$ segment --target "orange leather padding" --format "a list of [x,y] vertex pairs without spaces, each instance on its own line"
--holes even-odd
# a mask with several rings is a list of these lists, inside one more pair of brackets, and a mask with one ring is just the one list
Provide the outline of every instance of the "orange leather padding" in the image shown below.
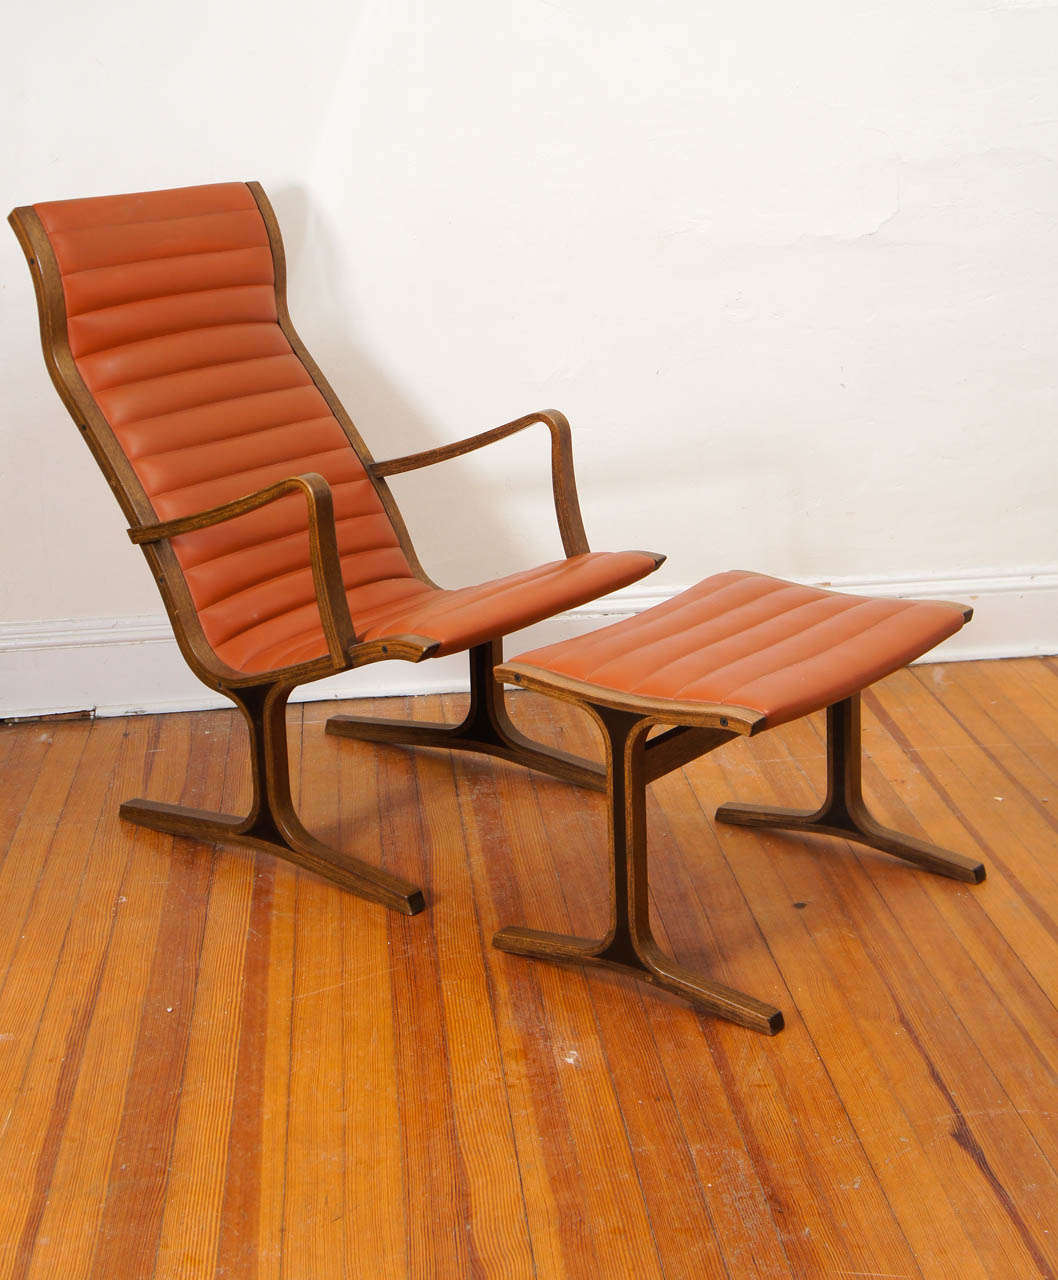
[[219,252],[215,250],[197,255],[184,255],[79,271],[68,275],[66,281],[67,315],[74,317],[120,305],[166,298],[181,293],[243,285],[271,285],[273,278],[273,264],[269,246],[265,244]]
[[525,653],[509,661],[566,676],[610,691],[658,701],[702,702],[749,709],[765,715],[768,728],[835,703],[902,667],[960,629],[965,619],[964,606],[943,602],[917,602],[840,594],[740,570],[715,575],[664,603],[624,621],[574,639]]
[[[97,395],[110,389],[128,388],[133,394],[140,383],[149,385],[152,379],[192,374],[213,366],[223,367],[235,362],[289,354],[289,344],[277,324],[244,323],[209,327],[139,341],[82,357],[78,362],[81,373],[90,389]],[[116,400],[110,407],[109,412],[118,411],[120,402]],[[125,413],[127,423],[134,415]]]
[[34,206],[49,234],[66,231],[190,217],[234,211],[245,211],[251,207],[246,201],[250,191],[244,182],[234,182],[171,189],[39,203]]
[[[347,596],[359,640],[377,640],[404,634],[425,636],[440,642],[434,656],[458,652],[581,604],[642,578],[656,567],[656,557],[641,552],[589,553],[465,588],[444,590],[420,581],[387,574],[386,552],[379,552],[360,561],[363,566],[376,565],[378,577],[363,583],[346,577]],[[276,583],[265,584],[251,595],[249,615],[267,619],[232,636],[219,650],[224,659],[241,670],[256,672],[321,656],[327,651],[312,592],[311,571],[302,570],[283,581],[286,590],[298,592],[307,602],[299,609],[270,616],[270,598],[278,593]]]
[[276,319],[274,293],[270,285],[245,284],[191,292],[186,295],[130,302],[81,314],[69,320],[68,331],[72,355],[79,357],[125,345],[135,341],[232,323],[274,323]]
[[[37,205],[36,210],[50,236],[63,280],[71,348],[80,372],[118,438],[161,521],[183,516],[235,499],[290,475],[319,471],[332,484],[344,580],[355,587],[377,578],[417,584],[387,515],[354,449],[277,322],[273,263],[265,224],[249,187],[239,183]],[[239,670],[247,670],[225,644],[244,629],[278,627],[284,614],[314,607],[305,500],[295,496],[223,526],[173,540],[206,636],[220,657]]]
[[[251,194],[246,187],[251,204],[239,210],[204,214],[157,217],[155,211],[144,208],[145,217],[88,228],[78,228],[51,232],[50,237],[55,253],[62,258],[64,274],[118,266],[127,279],[135,279],[138,267],[161,259],[192,258],[198,255],[243,250],[254,245],[268,246],[267,231]],[[37,206],[38,214],[47,227],[48,206]]]
[[[136,194],[39,204],[35,207],[53,246],[64,286],[69,343],[80,373],[116,435],[161,521],[175,519],[230,501],[293,475],[318,471],[332,486],[341,567],[355,629],[361,640],[414,632],[437,638],[446,653],[460,650],[633,582],[655,568],[655,558],[641,553],[586,555],[471,588],[442,592],[414,575],[379,496],[354,448],[278,324],[272,255],[265,223],[250,189],[242,182]],[[306,504],[298,494],[224,524],[172,539],[205,635],[219,657],[236,671],[257,674],[327,654],[311,571]]]

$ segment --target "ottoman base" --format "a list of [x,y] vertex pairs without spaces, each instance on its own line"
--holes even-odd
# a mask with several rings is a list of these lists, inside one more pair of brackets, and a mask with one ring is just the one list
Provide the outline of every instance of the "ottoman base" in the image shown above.
[[596,966],[627,974],[684,998],[703,1010],[748,1028],[772,1035],[783,1029],[784,1021],[781,1011],[746,994],[699,976],[668,957],[653,943],[638,951],[630,939],[609,938],[595,942],[573,936],[512,926],[499,931],[493,936],[493,946],[504,952],[563,964]]
[[985,878],[985,868],[980,861],[903,834],[879,824],[867,809],[862,793],[859,694],[827,708],[827,793],[822,805],[814,811],[726,803],[718,808],[715,815],[717,821],[733,825],[817,833],[838,836],[883,851],[934,873],[970,883],[981,883]]
[[[811,812],[725,803],[716,813],[718,822],[834,835],[884,851],[928,871],[974,884],[983,881],[986,871],[979,861],[880,826],[866,809],[861,780],[860,689],[913,659],[959,628],[970,614],[962,605],[852,598],[742,572],[709,579],[665,604],[612,627],[515,658],[496,668],[496,678],[576,703],[592,715],[605,735],[611,881],[611,924],[604,939],[594,940],[514,926],[499,931],[492,941],[502,951],[560,963],[602,967],[628,974],[685,998],[705,1011],[769,1035],[784,1027],[779,1009],[690,971],[662,952],[650,930],[644,788],[649,782],[741,735],[750,735],[825,707],[827,712],[827,791],[821,807]],[[658,724],[666,729],[648,741],[648,734]]]

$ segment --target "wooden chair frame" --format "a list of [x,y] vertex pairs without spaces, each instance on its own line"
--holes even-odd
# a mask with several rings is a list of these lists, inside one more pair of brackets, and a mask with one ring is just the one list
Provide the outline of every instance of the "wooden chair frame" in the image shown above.
[[[343,587],[330,485],[316,472],[293,476],[231,502],[180,519],[161,522],[114,433],[81,376],[70,350],[63,283],[48,236],[34,208],[20,207],[9,218],[29,264],[37,297],[43,353],[51,379],[103,472],[129,524],[129,538],[142,549],[157,584],[182,655],[199,680],[236,703],[250,731],[253,797],[249,813],[241,818],[143,799],[124,802],[121,817],[149,828],[208,841],[228,841],[268,851],[326,877],[357,894],[411,915],[424,908],[422,891],[398,877],[323,844],[302,827],[290,798],[285,703],[296,686],[389,657],[418,662],[433,655],[439,644],[425,636],[405,635],[365,642],[357,638]],[[312,570],[318,609],[328,647],[327,656],[259,674],[239,673],[220,660],[206,639],[169,538],[234,519],[299,490],[307,503]],[[547,427],[551,437],[551,469],[555,511],[565,555],[571,557],[589,551],[578,500],[568,420],[554,409],[536,412],[445,446],[376,463],[336,394],[294,330],[287,307],[285,255],[277,220],[260,183],[247,183],[264,219],[273,259],[278,323],[365,467],[415,575],[434,586],[422,568],[385,477],[439,463],[491,444],[539,423]],[[482,752],[604,790],[605,772],[592,762],[532,742],[512,726],[491,671],[502,655],[500,637],[470,649],[471,705],[462,725],[425,725],[339,716],[328,721],[328,732],[382,742],[452,747]]]

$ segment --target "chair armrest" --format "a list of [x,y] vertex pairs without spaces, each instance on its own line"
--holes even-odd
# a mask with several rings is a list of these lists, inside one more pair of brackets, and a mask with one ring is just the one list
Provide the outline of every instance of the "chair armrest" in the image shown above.
[[134,544],[149,544],[225,522],[269,504],[299,489],[305,496],[308,508],[311,563],[318,609],[331,658],[341,667],[346,667],[349,652],[357,643],[345,593],[337,544],[332,494],[329,483],[321,474],[311,472],[287,478],[251,494],[213,508],[184,517],[151,525],[129,528],[128,535]]
[[367,469],[372,476],[380,478],[433,465],[462,455],[501,440],[539,422],[546,424],[551,434],[551,460],[552,482],[556,515],[566,557],[587,553],[589,549],[580,509],[573,464],[571,435],[568,419],[560,412],[553,409],[532,413],[508,423],[445,446],[370,464]]

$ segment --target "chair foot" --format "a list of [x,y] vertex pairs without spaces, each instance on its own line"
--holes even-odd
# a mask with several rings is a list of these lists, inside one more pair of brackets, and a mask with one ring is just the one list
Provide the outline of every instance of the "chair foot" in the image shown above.
[[504,952],[562,964],[601,967],[627,974],[684,998],[702,1010],[767,1035],[774,1035],[784,1028],[784,1019],[780,1010],[733,989],[698,976],[663,954],[653,942],[638,948],[629,939],[621,943],[611,939],[593,941],[569,935],[545,932],[515,926],[502,929],[493,937],[493,946]]
[[718,822],[749,827],[792,830],[836,836],[883,851],[930,872],[969,883],[981,883],[986,877],[985,866],[979,861],[903,834],[877,823],[865,809],[856,812],[822,809],[811,811],[727,803],[717,809],[715,817]]
[[606,791],[606,769],[592,761],[534,741],[517,729],[508,716],[501,686],[494,679],[493,670],[502,660],[502,641],[494,640],[474,646],[469,652],[470,702],[465,718],[456,725],[348,715],[333,716],[327,721],[326,731],[332,734],[389,745],[468,751],[491,756],[597,791]]
[[455,734],[455,727],[442,723],[338,714],[327,719],[324,732],[332,735],[391,745],[415,747],[419,746],[438,747],[449,747]]
[[120,808],[120,816],[131,823],[171,834],[190,837],[206,842],[223,842],[239,844],[269,853],[310,871],[364,898],[409,915],[417,914],[425,908],[425,901],[421,890],[400,878],[326,845],[314,837],[298,824],[285,823],[281,826],[266,815],[244,818],[143,799],[125,801]]
[[328,719],[325,730],[329,734],[382,744],[405,747],[423,747],[465,751],[489,755],[593,790],[605,791],[606,777],[603,767],[585,758],[537,743],[522,734],[512,725],[499,732],[478,736],[467,731],[464,725],[365,717],[341,714]]

